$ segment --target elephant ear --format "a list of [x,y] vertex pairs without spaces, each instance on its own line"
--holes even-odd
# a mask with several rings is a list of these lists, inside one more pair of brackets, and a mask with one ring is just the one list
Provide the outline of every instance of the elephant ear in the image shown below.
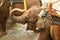
[[[28,15],[26,17],[27,21],[31,22],[35,22],[37,18],[37,15],[39,12],[39,8],[35,6],[33,7],[31,7],[28,11]],[[38,11],[36,11],[37,9]],[[35,8],[36,8],[36,9],[35,10]]]

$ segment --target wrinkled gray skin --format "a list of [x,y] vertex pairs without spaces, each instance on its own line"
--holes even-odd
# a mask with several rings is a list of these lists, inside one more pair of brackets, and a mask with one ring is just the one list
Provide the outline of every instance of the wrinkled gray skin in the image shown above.
[[[36,5],[31,7],[31,8],[25,11],[24,13],[21,15],[20,16],[16,16],[14,15],[14,12],[10,14],[10,17],[14,21],[18,23],[22,23],[22,24],[28,23],[28,26],[30,26],[30,28],[31,30],[35,30],[36,27],[36,24],[35,21],[38,19],[38,15],[40,13],[41,9],[40,6],[37,6]],[[32,27],[34,27],[33,29]],[[27,29],[29,29],[28,27]],[[33,26],[32,26],[33,25]],[[32,27],[31,26],[32,26]],[[32,29],[31,28],[32,28]]]

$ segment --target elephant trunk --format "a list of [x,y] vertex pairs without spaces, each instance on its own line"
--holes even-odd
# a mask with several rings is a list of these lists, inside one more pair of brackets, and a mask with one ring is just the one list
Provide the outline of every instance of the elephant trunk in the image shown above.
[[15,22],[24,24],[25,22],[25,17],[23,13],[26,11],[24,10],[22,10],[18,8],[15,8],[11,10],[9,14],[9,17]]

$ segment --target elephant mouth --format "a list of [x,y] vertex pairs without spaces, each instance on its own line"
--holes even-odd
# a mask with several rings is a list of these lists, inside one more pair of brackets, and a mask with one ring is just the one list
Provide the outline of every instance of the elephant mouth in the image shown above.
[[45,28],[36,28],[35,32],[36,30],[36,32],[40,32]]
[[39,28],[33,27],[35,28],[31,27],[27,27],[26,31],[27,30],[33,30],[34,32],[38,32],[38,33],[42,31],[43,31],[44,28]]

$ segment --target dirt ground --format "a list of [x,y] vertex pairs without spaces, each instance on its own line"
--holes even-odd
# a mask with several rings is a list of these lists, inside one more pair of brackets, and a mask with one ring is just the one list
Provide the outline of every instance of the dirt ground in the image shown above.
[[30,31],[31,30],[26,31],[27,24],[23,25],[19,23],[10,23],[9,19],[7,25],[7,35],[0,37],[0,40],[38,40],[39,33],[34,33],[36,32]]

